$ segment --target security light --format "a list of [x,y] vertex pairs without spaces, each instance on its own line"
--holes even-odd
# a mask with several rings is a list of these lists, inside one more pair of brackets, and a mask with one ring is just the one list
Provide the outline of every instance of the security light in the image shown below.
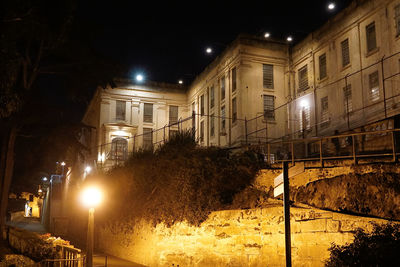
[[269,38],[270,37],[270,33],[268,32],[267,31],[264,35],[265,38]]
[[144,79],[143,75],[139,74],[137,76],[136,74],[136,79],[138,82],[142,82]]
[[183,81],[181,80],[178,81],[179,84],[183,84]]
[[287,39],[288,42],[294,41],[293,40],[292,36],[288,36]]
[[207,48],[206,49],[206,53],[211,54],[212,53],[212,49],[209,47]]
[[328,8],[329,10],[333,10],[335,8],[335,4],[333,3],[329,3]]

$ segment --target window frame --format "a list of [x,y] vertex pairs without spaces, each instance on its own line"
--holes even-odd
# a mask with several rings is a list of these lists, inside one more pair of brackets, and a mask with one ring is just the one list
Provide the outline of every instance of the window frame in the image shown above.
[[[143,108],[143,122],[146,123],[153,123],[153,112],[154,114],[153,110],[154,108],[152,103],[144,103]],[[146,111],[151,111],[151,114],[146,114]],[[146,106],[150,107],[152,108],[146,108]]]
[[[273,95],[264,94],[263,97],[263,108],[264,120],[275,120],[275,96]],[[268,101],[268,99],[272,100],[272,106],[270,105],[266,105],[266,101]],[[267,107],[272,107],[272,110],[271,108],[267,109],[269,108]]]
[[[309,88],[308,73],[308,66],[307,64],[302,67],[298,69],[298,91],[301,92],[305,91]],[[303,76],[305,77],[302,77]]]
[[[326,78],[327,78],[327,60],[326,53],[324,53],[320,55],[318,59],[319,63],[319,79],[322,80]],[[324,76],[321,75],[324,74]],[[322,71],[323,70],[325,71]]]
[[351,63],[350,54],[349,38],[347,38],[341,42],[341,53],[342,67],[346,67],[347,66]]
[[274,65],[270,64],[262,64],[263,66],[263,88],[273,90],[274,88],[274,73],[273,75],[274,69]]
[[115,118],[118,121],[125,121],[126,119],[126,101],[122,100],[116,100],[116,106],[115,113],[116,111]]
[[[377,45],[376,30],[376,26],[375,21],[374,21],[370,23],[365,27],[366,33],[366,45],[367,53],[369,53],[377,49]],[[373,31],[370,30],[373,29]]]

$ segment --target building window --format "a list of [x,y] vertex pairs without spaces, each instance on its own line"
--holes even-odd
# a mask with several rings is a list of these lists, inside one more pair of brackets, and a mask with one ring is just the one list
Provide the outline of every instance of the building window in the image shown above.
[[321,126],[326,126],[329,121],[329,115],[328,100],[328,96],[324,96],[326,97],[321,98]]
[[263,96],[264,114],[264,119],[274,120],[275,118],[275,107],[274,103],[275,97],[270,95],[265,95]]
[[169,123],[172,124],[177,122],[178,120],[178,106],[169,106]]
[[152,148],[153,142],[153,135],[152,128],[143,128],[143,147],[144,149],[148,149]]
[[308,72],[307,65],[304,66],[298,70],[298,77],[299,91],[305,91],[308,87]]
[[272,89],[274,88],[273,73],[273,65],[267,64],[263,64],[263,87],[268,89]]
[[124,101],[117,100],[116,103],[116,120],[125,120],[126,112],[126,102]]
[[123,161],[127,159],[128,151],[128,142],[125,138],[117,137],[112,140],[110,156],[111,159],[119,161]]
[[374,73],[369,74],[369,87],[370,91],[369,92],[369,96],[371,101],[375,101],[379,100],[380,96],[379,87],[379,76],[378,71],[372,72]]
[[221,91],[221,100],[224,100],[225,98],[225,77],[223,76],[220,81]]
[[351,84],[348,84],[346,88],[346,85],[343,89],[345,105],[346,113],[348,113],[352,112],[352,93]]
[[154,104],[144,103],[144,116],[143,118],[144,122],[148,122],[149,123],[153,122],[153,105]]
[[367,48],[367,52],[370,52],[377,48],[376,39],[376,35],[375,22],[372,22],[372,23],[366,26],[366,34]]
[[225,112],[225,106],[222,106],[221,109],[221,130],[224,131],[225,131],[226,123],[225,116],[226,112],[225,114],[226,110]]
[[310,106],[305,106],[301,108],[300,113],[300,127],[301,131],[307,131],[311,129],[310,116]]
[[210,136],[212,136],[212,138],[215,134],[215,119],[214,114],[211,114],[210,121]]
[[235,123],[237,119],[237,103],[236,98],[232,98],[232,123]]
[[350,64],[350,60],[349,45],[349,41],[350,40],[346,39],[345,40],[341,42],[342,60],[342,67],[344,67]]
[[200,124],[200,142],[204,142],[204,121],[201,121]]
[[213,108],[215,103],[215,93],[214,86],[212,86],[210,90],[210,108]]
[[204,108],[205,110],[204,105],[204,95],[201,95],[200,100],[200,113],[202,117],[204,114]]
[[396,5],[394,9],[395,13],[395,22],[396,32],[396,36],[399,36],[400,34],[400,4],[398,5]]
[[232,92],[236,91],[237,87],[237,82],[236,71],[236,67],[232,69]]
[[327,77],[327,68],[326,55],[325,53],[320,56],[319,57],[319,76],[320,80],[325,79],[323,78]]

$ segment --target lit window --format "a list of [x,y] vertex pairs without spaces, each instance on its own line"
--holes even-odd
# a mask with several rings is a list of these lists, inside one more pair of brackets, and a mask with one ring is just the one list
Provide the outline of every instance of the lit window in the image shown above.
[[210,108],[213,108],[215,103],[215,97],[214,99],[215,94],[214,87],[213,85],[210,90]]
[[200,100],[200,113],[202,117],[204,114],[205,107],[204,106],[204,95],[201,95]]
[[210,136],[214,136],[215,132],[215,119],[214,114],[211,114],[210,119]]
[[395,6],[395,22],[396,32],[396,36],[399,36],[400,34],[400,4]]
[[127,159],[128,142],[125,138],[117,137],[112,140],[110,155],[110,158],[114,160],[121,161],[123,161]]
[[369,74],[369,89],[370,89],[369,93],[369,97],[371,101],[375,101],[379,100],[380,96],[379,87],[379,76],[378,71],[372,72],[374,73]]
[[328,96],[324,96],[326,97],[321,98],[321,127],[326,126],[329,121],[329,115],[328,100]]
[[225,77],[223,76],[220,81],[221,91],[221,100],[224,100],[225,98]]
[[326,55],[325,53],[320,56],[319,57],[319,76],[320,80],[324,79],[327,75],[327,68]]
[[268,89],[272,89],[274,88],[273,73],[273,65],[265,64],[263,64],[263,87]]
[[346,85],[343,89],[344,95],[344,99],[346,107],[345,110],[346,108],[347,113],[352,112],[352,93],[351,84],[348,84],[346,88]]
[[153,122],[153,104],[145,103],[144,106],[144,118],[143,116],[144,122],[149,122],[149,123]]
[[232,69],[232,92],[236,91],[237,87],[237,82],[236,71],[236,67]]
[[125,120],[126,112],[126,102],[124,101],[117,100],[116,103],[116,120]]
[[222,106],[221,109],[221,130],[224,131],[225,129],[226,124],[225,115],[225,106]]
[[366,32],[367,50],[368,52],[372,51],[377,48],[376,39],[376,35],[375,22],[372,22],[372,23],[366,26]]
[[303,91],[307,89],[308,87],[308,72],[307,65],[304,66],[298,70],[298,77],[299,91]]
[[264,104],[263,102],[264,108],[264,117],[265,119],[274,120],[275,118],[275,107],[274,103],[275,97],[270,95],[264,95],[263,98]]
[[235,123],[237,119],[237,105],[236,98],[232,98],[232,123]]
[[342,60],[342,67],[344,67],[350,64],[350,60],[349,45],[349,41],[350,40],[346,39],[345,40],[341,42]]
[[178,106],[169,106],[169,123],[172,124],[177,122],[178,120]]
[[143,128],[143,148],[146,149],[151,149],[153,145],[153,135],[152,128]]

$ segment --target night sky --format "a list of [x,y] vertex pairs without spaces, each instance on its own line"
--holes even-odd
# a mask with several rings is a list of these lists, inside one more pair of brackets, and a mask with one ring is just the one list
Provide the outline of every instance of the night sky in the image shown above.
[[[292,1],[215,1],[211,2],[199,1],[130,1],[114,0],[112,1],[79,1],[78,14],[78,22],[93,28],[93,47],[98,53],[123,65],[127,71],[133,78],[136,72],[143,72],[148,80],[175,83],[180,79],[184,80],[186,84],[190,83],[212,60],[228,44],[236,38],[239,33],[247,33],[262,36],[266,31],[270,32],[272,37],[283,40],[289,35],[294,36],[294,42],[299,41],[349,4],[350,0],[334,1],[337,7],[332,11],[327,8],[330,1],[322,0]],[[208,46],[213,47],[214,51],[213,55],[207,55],[204,50]]]

